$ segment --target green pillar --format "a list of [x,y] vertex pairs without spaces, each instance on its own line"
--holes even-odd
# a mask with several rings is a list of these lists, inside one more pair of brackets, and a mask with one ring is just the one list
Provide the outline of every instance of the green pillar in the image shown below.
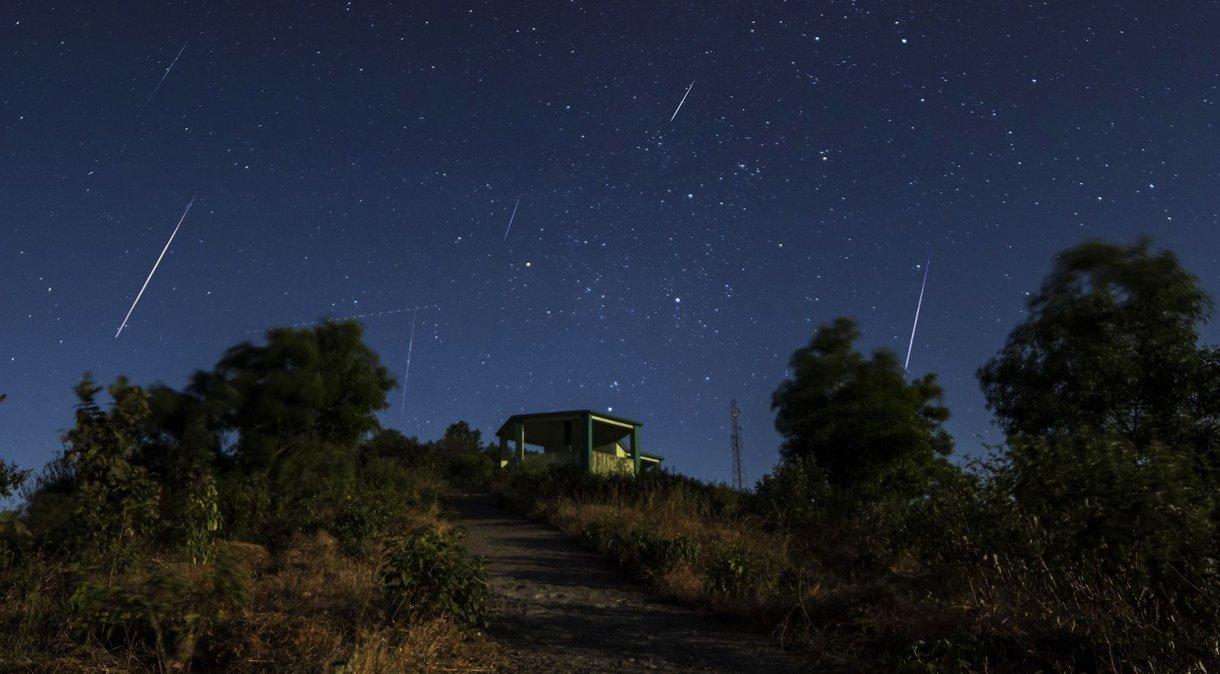
[[634,465],[633,472],[637,477],[640,473],[640,434],[638,426],[633,426],[631,433],[631,441],[632,457]]
[[518,462],[523,463],[525,454],[525,433],[524,424],[521,422],[517,422],[514,427],[515,451],[516,457]]
[[593,422],[591,414],[584,414],[585,425],[584,442],[584,451],[583,466],[586,472],[592,472],[593,434]]

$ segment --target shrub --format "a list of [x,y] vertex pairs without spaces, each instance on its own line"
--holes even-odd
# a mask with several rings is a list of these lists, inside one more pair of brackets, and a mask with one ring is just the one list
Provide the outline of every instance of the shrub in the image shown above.
[[582,533],[584,540],[592,549],[607,555],[642,578],[648,579],[663,575],[681,565],[695,563],[701,550],[698,542],[686,536],[679,535],[669,539],[646,527],[624,530],[619,523],[595,522],[586,525]]
[[347,554],[357,554],[371,540],[382,535],[387,531],[392,512],[393,496],[379,492],[358,491],[342,505],[332,524],[327,528],[336,538]]
[[180,520],[176,525],[178,535],[193,562],[204,563],[210,559],[213,552],[216,536],[221,526],[219,497],[215,479],[211,473],[205,473],[198,481],[197,485],[186,495],[185,504]]
[[263,476],[256,474],[247,474],[234,471],[222,474],[218,484],[218,497],[220,508],[220,515],[226,537],[231,538],[255,538],[265,526],[270,516],[273,502],[270,483]]
[[163,668],[183,668],[190,660],[200,639],[211,633],[214,628],[247,602],[249,595],[249,579],[228,555],[220,554],[211,568],[196,567],[184,569],[172,566],[158,569],[146,575],[133,574],[113,579],[104,575],[89,573],[78,584],[69,602],[82,637],[112,646],[134,646],[152,653]]
[[378,574],[383,598],[393,616],[408,621],[448,616],[467,627],[485,627],[489,611],[490,592],[487,585],[484,560],[469,555],[462,546],[460,534],[453,532],[448,534],[422,529],[406,536],[388,540],[385,545],[383,562]]
[[62,459],[71,476],[74,522],[73,548],[77,554],[99,555],[117,564],[127,557],[151,535],[158,515],[162,488],[149,477],[148,470],[132,461],[139,447],[140,429],[149,416],[147,397],[139,387],[130,386],[122,376],[107,390],[114,402],[111,410],[104,412],[96,402],[96,396],[100,389],[87,374],[75,389],[79,400],[75,426],[63,436],[67,446]]
[[782,464],[760,480],[751,500],[751,509],[768,521],[785,528],[811,524],[817,521],[825,505],[825,479],[810,457],[798,457],[793,460]]
[[722,600],[727,599],[741,600],[747,597],[756,589],[758,576],[760,572],[755,562],[745,550],[736,544],[720,545],[712,554],[711,560],[706,569],[705,592],[713,598]]
[[456,453],[446,456],[445,472],[450,482],[458,486],[469,487],[477,487],[485,485],[490,481],[493,474],[493,458],[487,454],[469,451]]

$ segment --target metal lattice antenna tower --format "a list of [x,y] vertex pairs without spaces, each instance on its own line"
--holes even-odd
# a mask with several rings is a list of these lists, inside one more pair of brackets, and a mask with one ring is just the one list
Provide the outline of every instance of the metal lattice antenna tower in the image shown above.
[[745,490],[745,477],[742,462],[742,438],[740,420],[740,409],[736,400],[730,400],[731,428],[731,443],[733,466],[733,485],[736,490]]

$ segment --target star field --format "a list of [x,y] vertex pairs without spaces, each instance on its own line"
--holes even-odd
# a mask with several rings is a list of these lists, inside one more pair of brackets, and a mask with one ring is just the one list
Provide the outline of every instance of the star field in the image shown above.
[[[996,440],[973,371],[1001,346],[1058,250],[1092,236],[1128,242],[1142,232],[1169,247],[1215,292],[1220,152],[1216,6],[1203,3],[932,3],[862,2],[657,2],[181,3],[118,7],[95,3],[8,2],[0,15],[0,367],[0,454],[31,467],[49,460],[71,418],[71,386],[84,371],[181,386],[193,370],[210,367],[225,348],[273,325],[306,323],[323,316],[363,316],[367,339],[401,380],[413,307],[419,308],[405,415],[394,391],[383,423],[428,438],[462,418],[488,433],[513,412],[589,407],[641,419],[645,446],[682,472],[723,481],[730,476],[728,401],[741,402],[748,477],[757,478],[774,464],[777,444],[769,404],[791,354],[818,325],[844,314],[860,320],[865,345],[905,353],[925,259],[933,257],[911,371],[939,373],[953,417],[948,426],[965,456]],[[112,336],[187,202],[198,199],[120,338]]]

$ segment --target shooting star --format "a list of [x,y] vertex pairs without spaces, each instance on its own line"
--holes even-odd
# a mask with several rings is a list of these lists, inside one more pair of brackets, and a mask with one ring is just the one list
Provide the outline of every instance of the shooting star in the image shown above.
[[419,309],[440,308],[441,304],[428,304],[381,311],[368,312],[338,316],[331,315],[310,321],[303,321],[288,323],[283,323],[267,326],[261,328],[248,330],[246,334],[263,334],[267,329],[280,328],[295,328],[318,325],[319,321],[326,320],[337,322],[380,317],[399,314],[409,311],[414,311]]
[[910,339],[904,365],[904,371],[909,371],[909,365],[917,326],[927,281],[930,264],[931,256],[929,255],[924,271],[922,282]]
[[693,87],[695,80],[691,82],[675,110],[671,118],[670,122],[673,122],[684,103]]
[[183,52],[189,40],[184,42],[179,51],[166,69],[158,83],[146,101],[146,105],[151,102],[151,101],[163,83]]
[[416,317],[416,312],[413,310],[407,358],[403,378],[403,389],[401,401],[399,418],[400,423],[405,412],[405,407],[407,392],[407,385],[409,374],[413,345]]
[[514,220],[515,220],[515,215],[521,200],[521,196],[519,196],[517,200],[507,225],[503,240],[505,243]]
[[183,223],[195,199],[193,195],[186,207],[180,219],[152,268],[149,274],[118,329],[116,332],[115,338],[117,339],[126,325],[136,306],[137,305],[170,246],[179,229]]

